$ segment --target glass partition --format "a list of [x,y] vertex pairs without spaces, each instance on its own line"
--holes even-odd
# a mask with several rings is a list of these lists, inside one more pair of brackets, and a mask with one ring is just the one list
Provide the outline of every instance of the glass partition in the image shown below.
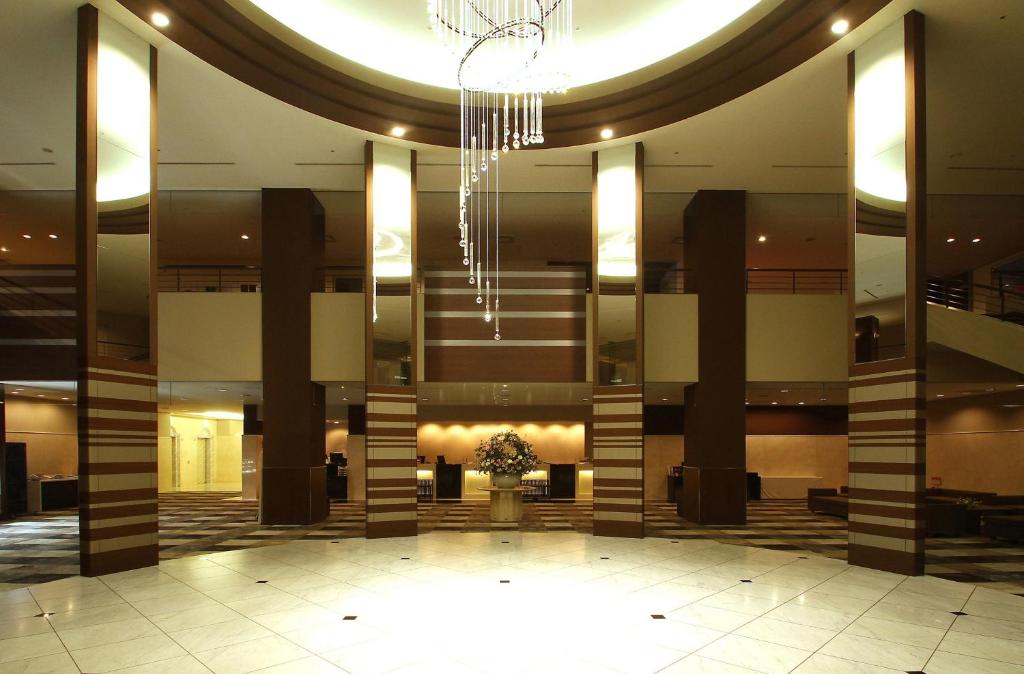
[[97,276],[96,291],[98,355],[137,361],[150,360],[150,285],[151,109],[150,45],[101,12],[99,16],[99,38],[97,76]]
[[855,357],[857,363],[898,358],[906,356],[907,232],[906,109],[906,83],[903,22],[897,22],[858,48],[854,55],[854,175],[856,199],[856,231],[854,244],[855,288]]

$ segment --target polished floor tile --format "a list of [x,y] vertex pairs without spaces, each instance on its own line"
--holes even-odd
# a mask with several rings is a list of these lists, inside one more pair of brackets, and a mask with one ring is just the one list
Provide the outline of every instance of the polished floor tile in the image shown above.
[[[769,550],[705,540],[599,538],[571,531],[435,532],[407,539],[328,538],[240,548],[163,561],[160,567],[93,579],[69,578],[0,594],[0,671],[103,671],[240,673],[254,671],[366,674],[400,672],[523,674],[530,672],[645,674],[658,672],[880,674],[895,672],[1019,672],[1024,660],[1024,599],[986,588],[934,578],[910,578],[846,566],[845,562],[803,551]],[[495,649],[494,640],[507,635],[511,644],[520,643],[526,628],[530,648]],[[53,614],[36,618],[45,602],[55,602]],[[958,617],[946,610],[955,606],[966,614]]]

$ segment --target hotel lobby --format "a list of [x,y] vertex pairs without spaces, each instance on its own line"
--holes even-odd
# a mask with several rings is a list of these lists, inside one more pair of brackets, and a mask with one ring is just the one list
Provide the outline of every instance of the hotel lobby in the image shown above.
[[0,519],[0,672],[599,672],[1024,674],[1024,138],[1024,8],[1018,0],[374,0],[0,0]]

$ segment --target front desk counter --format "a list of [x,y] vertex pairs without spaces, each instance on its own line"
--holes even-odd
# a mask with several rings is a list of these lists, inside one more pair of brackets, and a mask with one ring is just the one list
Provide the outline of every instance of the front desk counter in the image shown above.
[[[487,501],[490,495],[483,489],[490,486],[490,476],[479,472],[470,464],[440,464],[425,463],[417,465],[417,496],[420,501],[459,499],[471,501]],[[589,463],[576,463],[575,468],[574,491],[576,500],[593,500],[593,466]],[[523,476],[523,484],[527,487],[532,480],[550,484],[552,469],[551,464],[541,464],[538,469]],[[562,494],[554,494],[558,498]]]

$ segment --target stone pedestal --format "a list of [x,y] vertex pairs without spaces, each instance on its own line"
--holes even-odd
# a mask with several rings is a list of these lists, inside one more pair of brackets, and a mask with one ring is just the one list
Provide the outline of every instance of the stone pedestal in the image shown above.
[[514,487],[508,488],[488,487],[481,489],[490,493],[490,514],[492,522],[520,522],[522,515],[522,493],[531,489],[530,487]]

